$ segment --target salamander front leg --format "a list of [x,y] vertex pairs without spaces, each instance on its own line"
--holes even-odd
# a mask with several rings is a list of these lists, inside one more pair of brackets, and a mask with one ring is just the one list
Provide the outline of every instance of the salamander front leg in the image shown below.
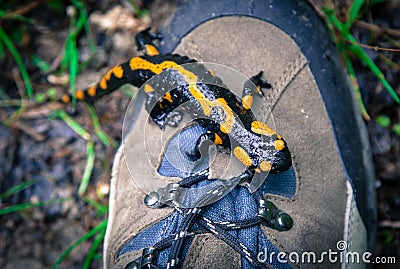
[[268,82],[262,79],[261,78],[263,74],[263,71],[260,71],[258,74],[252,77],[244,83],[244,86],[242,96],[242,104],[245,109],[251,109],[253,102],[253,96],[256,94],[262,94],[261,88],[262,89],[263,88],[268,89],[272,87]]
[[162,35],[153,33],[150,33],[150,27],[146,29],[137,34],[135,38],[136,40],[136,44],[138,48],[138,50],[143,51],[144,54],[150,56],[158,55],[159,54],[159,50],[158,49],[153,42],[155,40],[160,40],[162,39]]
[[240,183],[245,185],[249,190],[250,194],[256,191],[262,184],[265,180],[267,176],[267,174],[265,173],[261,173],[255,172],[253,168],[248,168],[243,172],[239,175],[240,179]]

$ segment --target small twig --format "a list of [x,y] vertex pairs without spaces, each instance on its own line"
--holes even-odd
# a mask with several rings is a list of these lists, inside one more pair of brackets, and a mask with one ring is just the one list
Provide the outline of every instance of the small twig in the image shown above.
[[335,9],[335,5],[333,1],[331,0],[307,0],[307,1],[314,9],[318,14],[320,17],[325,19],[326,16],[323,10],[323,8]]
[[350,44],[359,46],[365,48],[377,51],[383,51],[396,52],[400,52],[400,49],[389,48],[385,48],[377,46],[372,46],[364,44],[357,42],[353,42],[347,39],[343,39],[346,40],[344,41]]
[[13,78],[17,87],[19,93],[22,99],[27,99],[26,90],[25,84],[24,83],[22,79],[19,71],[16,67],[12,69],[12,72]]
[[28,126],[22,124],[22,123],[15,121],[17,122],[13,122],[12,125],[13,127],[22,131],[26,133],[30,136],[35,140],[39,142],[43,141],[45,140],[45,136],[38,133],[32,128]]
[[374,24],[359,20],[357,20],[356,22],[355,20],[355,25],[362,28],[370,30],[375,32],[382,33],[382,32],[387,34],[389,35],[396,36],[400,37],[400,30],[396,29],[389,28],[385,28],[378,26]]
[[0,107],[9,107],[16,106],[16,107],[28,105],[32,101],[26,101],[18,99],[11,99],[9,100],[1,100],[0,103]]
[[380,54],[379,57],[384,62],[391,68],[396,69],[394,70],[400,71],[400,65],[394,62],[386,56],[382,54]]
[[0,22],[4,20],[9,19],[15,16],[21,16],[38,7],[45,2],[42,0],[37,0],[39,1],[32,2],[14,11],[9,12],[2,17],[0,18]]
[[386,228],[400,229],[400,221],[383,220],[378,223],[378,225],[379,227]]

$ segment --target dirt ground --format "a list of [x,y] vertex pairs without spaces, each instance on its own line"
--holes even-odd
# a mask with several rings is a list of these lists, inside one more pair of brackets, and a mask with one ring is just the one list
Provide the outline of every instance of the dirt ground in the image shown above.
[[[0,268],[49,268],[72,243],[104,219],[94,207],[76,193],[86,164],[86,142],[62,121],[49,115],[58,105],[44,104],[38,107],[26,110],[12,123],[0,125],[0,193],[26,180],[36,180],[36,184],[0,202],[0,207],[29,202],[45,201],[50,199],[73,197],[67,201],[21,212],[0,216]],[[356,68],[363,97],[372,120],[365,122],[368,128],[375,164],[377,183],[379,228],[376,246],[373,253],[378,256],[396,256],[400,262],[400,139],[390,128],[384,128],[375,121],[377,115],[387,115],[393,123],[400,123],[400,110],[375,77],[362,64],[357,63]],[[109,67],[126,60],[136,53],[134,38],[135,33],[151,25],[155,30],[166,21],[180,1],[173,1],[134,1],[140,7],[149,10],[150,17],[136,18],[127,1],[87,1],[87,10],[90,15],[91,27],[96,47],[96,53],[89,65],[78,77],[77,86],[83,87],[96,81]],[[23,14],[35,22],[21,27],[18,21],[1,19],[0,24],[5,29],[18,29],[22,34],[21,41],[17,45],[30,76],[35,91],[44,92],[50,87],[56,88],[58,92],[65,92],[67,87],[61,84],[64,78],[40,71],[30,60],[34,54],[54,66],[59,66],[60,56],[69,28],[67,13],[74,11],[65,7],[58,13],[43,1],[17,1],[13,11],[29,7]],[[369,21],[384,29],[400,29],[400,3],[391,2],[378,5],[362,20],[369,24],[360,24],[353,28],[353,33],[360,43],[399,49],[400,32],[388,39],[386,31],[374,31]],[[106,146],[94,136],[96,159],[93,174],[85,196],[104,205],[108,203],[107,197],[112,161],[117,147]],[[95,106],[103,130],[118,143],[121,139],[123,116],[130,99],[123,93],[119,91],[96,102]],[[8,56],[0,60],[0,100],[4,100],[4,93],[12,99],[24,96],[22,79],[12,58]],[[368,54],[379,66],[392,86],[400,93],[400,52],[368,50]],[[59,268],[80,268],[93,241],[89,240],[74,251]],[[76,112],[70,114],[87,130],[94,129],[85,105],[78,104]],[[83,35],[78,39],[80,61],[86,61],[90,56],[87,37]],[[16,110],[16,106],[0,106],[0,121],[5,122]],[[102,263],[100,247],[97,259],[91,263],[91,268],[100,268]],[[373,268],[397,268],[388,266],[376,266]]]

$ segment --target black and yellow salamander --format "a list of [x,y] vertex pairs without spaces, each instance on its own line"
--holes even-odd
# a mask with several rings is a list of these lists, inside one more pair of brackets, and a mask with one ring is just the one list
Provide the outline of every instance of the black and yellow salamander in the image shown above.
[[[261,94],[261,88],[271,88],[267,82],[261,79],[262,71],[244,84],[243,96],[240,101],[226,86],[222,86],[222,81],[203,65],[197,63],[195,68],[185,64],[197,62],[187,57],[174,54],[160,54],[153,41],[161,38],[159,35],[150,33],[149,28],[135,36],[138,48],[144,52],[143,56],[134,57],[122,64],[115,66],[102,77],[99,83],[85,90],[77,90],[74,97],[79,101],[93,102],[100,97],[113,91],[125,83],[129,83],[137,87],[143,87],[147,98],[145,107],[152,119],[160,128],[164,128],[166,124],[173,126],[179,124],[179,115],[171,117],[177,107],[184,104],[195,117],[197,123],[206,128],[207,132],[200,136],[196,144],[196,156],[200,157],[199,148],[203,141],[210,140],[216,144],[232,150],[235,157],[248,168],[242,175],[244,181],[251,181],[253,177],[260,177],[269,172],[278,173],[287,170],[291,167],[291,155],[286,143],[281,136],[266,124],[257,120],[251,110],[254,94]],[[160,74],[165,70],[169,70],[168,75],[154,83],[149,79]],[[63,103],[70,102],[71,96],[65,95],[60,98]],[[207,84],[203,81],[214,81],[215,83]],[[166,92],[166,88],[174,90]]]

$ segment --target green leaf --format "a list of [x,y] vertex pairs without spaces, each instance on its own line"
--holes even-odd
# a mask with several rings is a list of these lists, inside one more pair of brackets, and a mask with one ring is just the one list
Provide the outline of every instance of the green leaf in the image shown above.
[[46,102],[47,98],[45,94],[43,93],[40,93],[36,94],[34,98],[37,103],[42,104],[45,102]]
[[393,243],[395,237],[394,236],[393,232],[390,230],[385,229],[384,231],[383,229],[384,243],[388,245]]
[[55,88],[49,88],[46,93],[46,94],[50,99],[51,100],[56,100],[57,96],[57,89]]
[[385,128],[386,128],[390,127],[391,123],[391,121],[389,117],[384,115],[378,115],[376,118],[376,122],[381,126]]
[[37,55],[33,55],[35,56],[32,56],[31,60],[41,71],[45,73],[49,71],[51,67],[50,68],[50,64],[45,61],[38,56]]
[[400,123],[397,123],[393,125],[392,129],[396,135],[400,137]]

